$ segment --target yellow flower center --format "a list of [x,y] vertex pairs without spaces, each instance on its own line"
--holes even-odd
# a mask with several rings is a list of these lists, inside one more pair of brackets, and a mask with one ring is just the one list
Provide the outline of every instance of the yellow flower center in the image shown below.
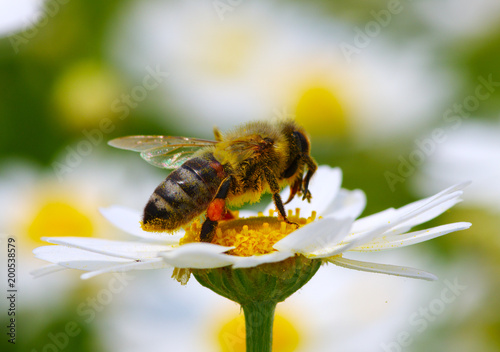
[[91,221],[88,216],[87,216],[71,205],[61,202],[49,202],[42,206],[35,216],[28,228],[28,236],[33,240],[39,242],[41,237],[46,236],[79,236],[88,237],[93,235],[93,226]]
[[[314,210],[309,218],[300,217],[300,209],[297,207],[295,215],[292,210],[288,211],[288,220],[296,224],[289,224],[281,220],[274,216],[274,210],[270,210],[269,216],[264,217],[263,213],[259,213],[257,217],[243,218],[238,218],[237,212],[233,212],[237,219],[234,219],[220,222],[216,230],[212,243],[236,248],[227,253],[237,256],[249,256],[270,253],[274,251],[273,245],[286,236],[297,229],[297,225],[302,226],[315,220],[316,214]],[[197,220],[184,230],[187,232],[180,242],[181,245],[193,242],[199,242],[199,236],[201,229],[201,223]]]
[[[225,352],[242,352],[246,351],[246,344],[245,321],[244,316],[241,314],[236,317],[226,322],[222,327],[217,336],[220,347],[220,351]],[[296,350],[299,344],[299,333],[293,323],[284,316],[277,313],[274,318],[273,329],[273,345],[272,350],[282,352],[291,352]]]

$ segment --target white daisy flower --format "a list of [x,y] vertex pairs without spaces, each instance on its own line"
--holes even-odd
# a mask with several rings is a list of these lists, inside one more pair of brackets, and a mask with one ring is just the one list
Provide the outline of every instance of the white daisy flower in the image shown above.
[[462,179],[467,179],[472,181],[467,193],[467,204],[492,209],[500,210],[500,185],[498,181],[500,177],[500,125],[494,123],[464,122],[454,130],[449,130],[443,143],[435,144],[427,156],[426,162],[421,167],[418,174],[412,181],[416,192],[420,194],[430,194],[446,184],[450,184]]
[[284,114],[292,114],[314,137],[352,136],[359,144],[372,147],[372,141],[384,142],[392,141],[427,125],[435,115],[435,111],[451,93],[445,69],[433,70],[431,57],[420,49],[395,48],[385,42],[382,34],[354,54],[347,54],[342,48],[347,44],[354,46],[354,25],[323,16],[310,7],[290,4],[272,4],[262,1],[242,2],[221,20],[212,1],[153,1],[134,2],[126,8],[109,39],[109,47],[117,65],[138,81],[144,78],[146,66],[161,68],[171,73],[162,86],[164,90],[159,96],[158,105],[170,112],[177,111],[182,118],[168,121],[169,127],[178,122],[178,128],[188,128],[194,134],[206,134],[205,124],[197,122],[209,120],[222,129],[233,126],[236,120],[242,122]]
[[[310,185],[314,200],[310,205],[294,199],[288,206],[288,210],[300,205],[302,213],[311,214],[309,218],[301,218],[298,209],[294,216],[289,210],[289,219],[301,225],[300,229],[285,223],[272,216],[267,217],[246,211],[239,214],[254,217],[231,220],[220,224],[212,243],[196,242],[200,226],[198,221],[176,235],[145,232],[140,228],[140,213],[116,205],[100,211],[114,225],[136,237],[138,241],[117,241],[93,238],[75,237],[45,237],[45,241],[58,245],[37,248],[34,252],[36,257],[54,263],[51,268],[71,268],[87,271],[81,278],[88,278],[107,272],[168,268],[176,268],[175,274],[179,281],[186,283],[189,270],[230,267],[234,269],[255,267],[263,264],[282,262],[295,256],[296,260],[318,260],[353,269],[436,281],[436,276],[424,271],[405,267],[354,260],[343,256],[348,252],[366,252],[398,248],[422,242],[455,231],[467,229],[471,223],[462,222],[444,225],[424,230],[409,232],[412,227],[423,223],[439,215],[460,201],[464,184],[453,186],[433,196],[396,209],[391,209],[356,220],[365,207],[365,194],[359,190],[350,191],[340,188],[342,171],[322,165]],[[41,268],[35,274],[45,273],[47,269]]]

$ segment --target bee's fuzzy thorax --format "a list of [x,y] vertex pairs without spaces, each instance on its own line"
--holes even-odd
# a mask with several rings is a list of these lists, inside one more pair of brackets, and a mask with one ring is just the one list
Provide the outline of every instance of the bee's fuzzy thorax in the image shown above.
[[281,129],[279,125],[266,121],[255,121],[253,122],[249,122],[230,130],[222,135],[223,140],[234,140],[254,135],[258,135],[264,138],[270,138],[278,142],[282,139]]

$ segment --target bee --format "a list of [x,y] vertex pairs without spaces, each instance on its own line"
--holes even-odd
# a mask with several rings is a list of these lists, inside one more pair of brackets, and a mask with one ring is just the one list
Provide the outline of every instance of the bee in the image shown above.
[[[308,188],[310,180],[317,168],[317,164],[311,156],[309,139],[304,129],[291,120],[284,120],[273,122],[262,121],[246,123],[224,134],[214,127],[215,141],[177,136],[131,136],[114,139],[108,142],[112,147],[140,152],[141,157],[154,166],[173,170],[155,190],[144,209],[142,227],[145,231],[160,232],[172,232],[206,212],[206,217],[201,227],[200,240],[204,242],[211,242],[219,221],[233,218],[227,206],[239,206],[245,203],[258,201],[263,193],[270,193],[279,215],[286,222],[292,224],[287,217],[284,206],[296,196],[303,196],[303,200],[311,201],[311,194]],[[290,196],[285,204],[278,193],[285,185],[290,185]]]

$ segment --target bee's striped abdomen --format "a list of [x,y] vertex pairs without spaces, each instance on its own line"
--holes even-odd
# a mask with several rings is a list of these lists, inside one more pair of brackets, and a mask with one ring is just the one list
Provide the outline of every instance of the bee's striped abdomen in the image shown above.
[[225,176],[222,166],[212,155],[208,154],[207,155],[191,159],[175,170],[156,188],[145,208],[143,217],[144,229],[150,231],[158,231],[173,230],[187,223],[205,210],[210,202],[212,200]]

